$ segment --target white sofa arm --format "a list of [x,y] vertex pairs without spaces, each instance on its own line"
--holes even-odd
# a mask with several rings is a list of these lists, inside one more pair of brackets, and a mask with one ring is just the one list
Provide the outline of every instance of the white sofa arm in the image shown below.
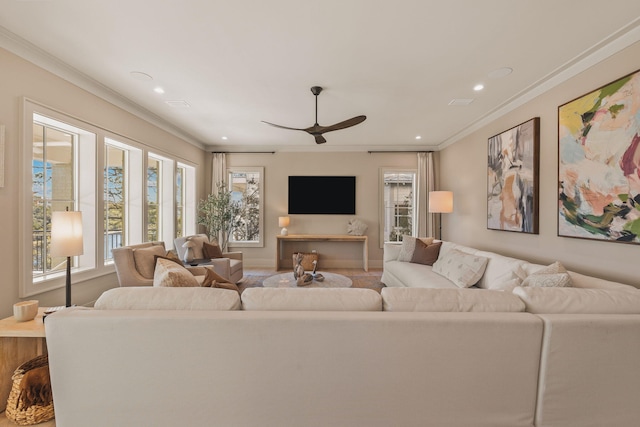
[[402,245],[397,243],[385,243],[384,246],[383,258],[383,262],[394,261],[398,259],[398,256],[400,252]]

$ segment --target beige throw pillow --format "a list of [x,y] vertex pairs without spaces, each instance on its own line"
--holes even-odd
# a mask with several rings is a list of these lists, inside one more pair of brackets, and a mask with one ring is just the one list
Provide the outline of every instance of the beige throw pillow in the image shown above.
[[488,260],[488,258],[470,254],[454,249],[452,249],[447,252],[434,263],[432,271],[450,280],[459,287],[470,287],[476,284],[480,279],[484,273]]
[[133,254],[136,269],[142,276],[148,279],[154,279],[155,261],[155,256],[165,256],[166,251],[163,245],[155,245],[150,247],[134,249]]
[[573,286],[571,278],[565,268],[560,262],[556,261],[556,262],[533,273],[526,277],[520,286],[525,287],[571,287]]
[[153,279],[153,286],[158,287],[197,287],[200,285],[194,275],[185,268],[173,261],[162,258],[158,258]]

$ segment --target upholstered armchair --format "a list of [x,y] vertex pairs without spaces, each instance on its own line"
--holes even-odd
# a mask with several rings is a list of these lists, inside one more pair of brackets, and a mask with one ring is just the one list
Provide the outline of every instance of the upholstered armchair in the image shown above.
[[[243,257],[242,252],[226,252],[222,254],[222,258],[211,258],[211,264],[215,272],[221,276],[228,279],[232,283],[238,283],[243,277]],[[210,243],[207,234],[196,234],[196,235],[181,237],[174,240],[175,250],[181,260],[184,258],[187,248],[182,246],[189,240],[194,243],[193,248],[193,255],[194,259],[204,259],[203,248],[204,243]]]
[[162,256],[166,256],[166,250],[163,241],[156,241],[115,248],[112,251],[116,272],[120,286],[152,286],[155,266],[155,255]]

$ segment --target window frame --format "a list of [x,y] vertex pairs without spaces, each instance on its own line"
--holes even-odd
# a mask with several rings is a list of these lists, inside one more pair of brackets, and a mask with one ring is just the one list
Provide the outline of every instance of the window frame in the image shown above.
[[19,138],[21,142],[19,170],[19,239],[18,243],[19,259],[19,279],[18,292],[20,299],[65,287],[66,271],[51,272],[41,279],[34,277],[32,270],[33,226],[32,166],[33,162],[33,134],[34,114],[64,125],[56,128],[72,127],[93,135],[93,141],[81,141],[82,149],[87,152],[77,157],[78,169],[75,176],[77,196],[76,210],[83,211],[84,254],[75,258],[71,272],[74,285],[115,272],[113,260],[106,260],[104,238],[105,228],[104,199],[106,158],[105,151],[107,144],[114,142],[128,150],[129,169],[128,173],[127,194],[131,205],[127,208],[123,245],[142,243],[146,238],[146,169],[148,156],[152,155],[163,162],[164,171],[163,184],[165,193],[162,207],[164,219],[159,240],[164,240],[168,249],[173,244],[175,225],[175,169],[179,163],[187,168],[187,198],[185,213],[186,232],[193,234],[196,230],[197,166],[173,155],[164,154],[159,150],[68,114],[23,97],[21,103]]
[[259,196],[259,237],[258,241],[239,241],[229,240],[228,247],[235,247],[239,248],[246,247],[265,247],[264,236],[264,203],[265,195],[264,172],[264,167],[227,167],[226,174],[227,179],[226,182],[227,188],[232,192],[232,186],[231,177],[233,173],[257,173],[259,177],[259,187],[260,191]]
[[412,219],[411,235],[415,237],[417,233],[417,217],[416,200],[417,195],[416,192],[417,169],[407,168],[402,168],[384,167],[379,169],[379,247],[383,248],[385,243],[394,243],[398,244],[402,241],[387,241],[385,234],[386,215],[385,204],[385,175],[390,174],[409,174],[413,175],[412,184],[412,206],[411,221]]

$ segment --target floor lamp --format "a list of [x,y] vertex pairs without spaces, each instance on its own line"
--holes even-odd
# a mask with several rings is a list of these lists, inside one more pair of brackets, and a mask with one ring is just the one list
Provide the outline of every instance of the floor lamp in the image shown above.
[[449,213],[453,212],[453,193],[450,191],[430,191],[428,199],[428,211],[431,213],[439,213],[439,234],[438,238],[442,241],[442,213]]
[[50,253],[51,257],[66,257],[66,307],[71,307],[71,257],[77,256],[83,254],[82,212],[77,211],[60,211],[56,212],[52,212],[51,225],[51,238]]

